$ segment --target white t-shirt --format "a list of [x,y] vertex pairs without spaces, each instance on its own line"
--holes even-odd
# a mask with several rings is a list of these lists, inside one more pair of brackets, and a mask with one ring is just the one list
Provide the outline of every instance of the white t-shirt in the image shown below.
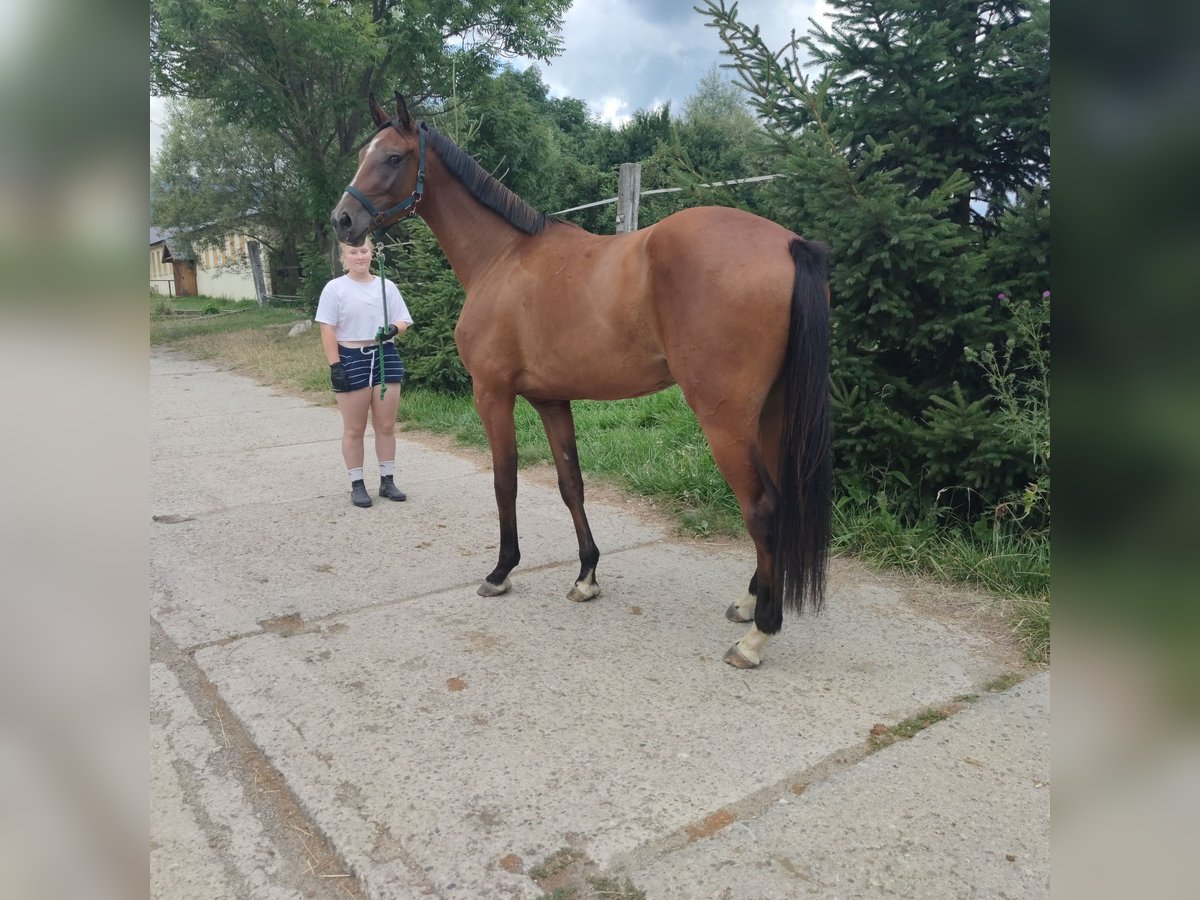
[[[321,294],[314,321],[335,326],[337,341],[374,341],[378,329],[385,324],[383,304],[378,276],[373,277],[369,283],[356,282],[345,274],[327,283]],[[402,322],[414,324],[409,311],[397,287],[389,279],[386,283],[388,324]]]

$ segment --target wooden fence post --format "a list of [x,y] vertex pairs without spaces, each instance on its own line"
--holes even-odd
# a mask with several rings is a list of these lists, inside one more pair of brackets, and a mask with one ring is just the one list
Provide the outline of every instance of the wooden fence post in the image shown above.
[[624,233],[636,231],[638,227],[638,205],[640,190],[640,163],[621,163],[619,171],[616,222],[616,233]]
[[260,307],[265,306],[267,293],[262,265],[260,246],[258,241],[247,241],[247,251],[256,294],[256,298]]

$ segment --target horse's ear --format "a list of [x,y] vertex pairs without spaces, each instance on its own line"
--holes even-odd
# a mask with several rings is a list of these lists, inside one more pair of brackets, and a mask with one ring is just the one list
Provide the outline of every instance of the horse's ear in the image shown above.
[[396,110],[396,121],[406,130],[412,128],[412,121],[404,99],[398,91],[395,92]]
[[369,107],[374,122],[377,126],[381,126],[388,121],[389,117],[379,104],[373,92],[369,94]]

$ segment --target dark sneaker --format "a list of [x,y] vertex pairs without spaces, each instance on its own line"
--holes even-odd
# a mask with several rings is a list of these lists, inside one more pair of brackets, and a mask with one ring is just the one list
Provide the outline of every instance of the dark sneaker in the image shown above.
[[379,496],[385,498],[395,501],[402,501],[406,500],[406,494],[394,485],[394,476],[383,476],[380,483]]
[[352,482],[352,501],[355,506],[364,508],[373,506],[373,502],[365,487],[364,481],[360,479]]

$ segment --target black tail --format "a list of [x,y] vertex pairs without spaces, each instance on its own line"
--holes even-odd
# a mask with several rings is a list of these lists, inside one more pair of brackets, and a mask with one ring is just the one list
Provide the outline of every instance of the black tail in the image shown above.
[[827,245],[798,238],[789,243],[796,269],[792,298],[790,335],[781,378],[784,404],[780,454],[780,481],[774,532],[774,594],[787,609],[800,613],[806,604],[816,612],[823,606],[832,503],[832,476],[829,369],[830,317],[826,259]]

